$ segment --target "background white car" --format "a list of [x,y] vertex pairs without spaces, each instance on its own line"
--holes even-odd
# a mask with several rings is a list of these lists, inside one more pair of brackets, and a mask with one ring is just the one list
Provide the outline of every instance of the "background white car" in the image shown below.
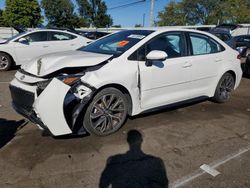
[[78,50],[47,55],[24,66],[16,73],[15,78],[10,84],[10,88],[13,101],[13,106],[16,111],[50,132],[54,135],[73,134],[81,134],[87,132],[102,136],[110,134],[118,130],[126,120],[127,115],[132,116],[167,105],[202,97],[211,98],[216,102],[222,103],[228,100],[231,92],[239,85],[242,76],[242,72],[237,52],[213,35],[198,31],[177,29],[179,30],[132,30],[122,31],[98,40]]
[[0,41],[0,70],[4,71],[10,69],[12,65],[19,65],[27,63],[36,57],[47,54],[52,53],[70,50],[74,50],[86,45],[92,40],[77,34],[71,32],[59,30],[49,29],[42,29],[38,30],[35,30],[19,34],[5,41]]

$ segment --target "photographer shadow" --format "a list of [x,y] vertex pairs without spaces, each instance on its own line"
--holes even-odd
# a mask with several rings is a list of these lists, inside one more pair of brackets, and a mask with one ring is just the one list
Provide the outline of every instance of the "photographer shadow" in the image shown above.
[[106,166],[102,173],[99,185],[100,188],[106,188],[110,187],[115,188],[168,188],[168,180],[167,175],[163,161],[160,158],[145,154],[141,149],[141,145],[143,141],[142,135],[139,131],[135,130],[130,130],[127,135],[127,141],[129,145],[129,150],[124,154],[119,154],[108,158]]
[[18,130],[19,129],[26,125],[27,122],[24,120],[16,121],[12,120],[8,120],[0,118],[0,148],[2,148],[4,146],[15,137],[15,134]]

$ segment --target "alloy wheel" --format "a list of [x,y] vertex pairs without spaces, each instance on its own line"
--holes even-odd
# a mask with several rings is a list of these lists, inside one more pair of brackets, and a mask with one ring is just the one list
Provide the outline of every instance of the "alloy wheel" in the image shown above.
[[0,71],[2,69],[3,70],[7,68],[9,64],[9,60],[4,56],[0,56]]
[[90,119],[91,127],[97,132],[104,134],[115,131],[116,130],[120,127],[123,122],[126,115],[125,102],[123,98],[113,93],[114,94],[106,94],[97,99],[92,108],[90,114]]
[[230,97],[230,93],[231,93],[234,87],[234,78],[229,74],[225,76],[220,85],[219,90],[219,95],[225,100],[229,98]]

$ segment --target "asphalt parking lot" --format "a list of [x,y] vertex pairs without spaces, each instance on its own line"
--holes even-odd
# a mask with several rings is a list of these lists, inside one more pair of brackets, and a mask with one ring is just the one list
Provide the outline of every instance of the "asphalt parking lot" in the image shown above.
[[[8,83],[13,77],[15,71],[0,72],[0,187],[6,188],[13,187],[34,188],[38,187],[55,188],[69,187],[76,188],[81,187],[94,188],[99,186],[104,187],[103,180],[125,182],[132,174],[137,177],[143,177],[156,178],[154,172],[158,170],[145,160],[140,160],[140,156],[163,161],[167,179],[170,187],[206,187],[245,188],[250,187],[250,78],[243,78],[240,86],[233,94],[230,101],[224,104],[216,104],[209,101],[203,101],[140,116],[128,120],[125,126],[115,134],[105,137],[88,136],[75,138],[67,137],[54,138],[43,133],[34,125],[29,122],[26,126],[24,120],[11,109]],[[142,134],[142,147],[132,151],[128,148],[127,133],[133,128]],[[215,177],[199,168],[204,163],[220,173]],[[116,158],[118,162],[111,168],[107,169],[110,157]],[[152,169],[152,173],[145,173]]]

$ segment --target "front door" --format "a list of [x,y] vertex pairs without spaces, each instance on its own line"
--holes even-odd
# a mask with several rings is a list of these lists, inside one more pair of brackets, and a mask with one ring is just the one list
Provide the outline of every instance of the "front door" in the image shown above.
[[17,41],[15,43],[15,52],[18,60],[17,64],[22,64],[26,63],[39,56],[50,53],[49,42],[48,44],[47,37],[47,32],[43,31],[39,31],[41,32],[35,32],[27,35],[21,38],[25,38],[27,41],[27,43],[21,43]]
[[[189,86],[190,76],[191,62],[189,62],[190,59],[185,56],[186,52],[186,44],[184,39],[184,35],[180,32],[168,32],[157,37],[151,40],[151,41],[138,51],[139,62],[139,66],[141,89],[141,108],[148,109],[173,103],[190,98],[189,97]],[[168,58],[164,61],[153,61],[153,65],[149,67],[145,66],[146,59],[142,54],[147,54],[153,50],[159,50],[164,51],[168,54]]]

